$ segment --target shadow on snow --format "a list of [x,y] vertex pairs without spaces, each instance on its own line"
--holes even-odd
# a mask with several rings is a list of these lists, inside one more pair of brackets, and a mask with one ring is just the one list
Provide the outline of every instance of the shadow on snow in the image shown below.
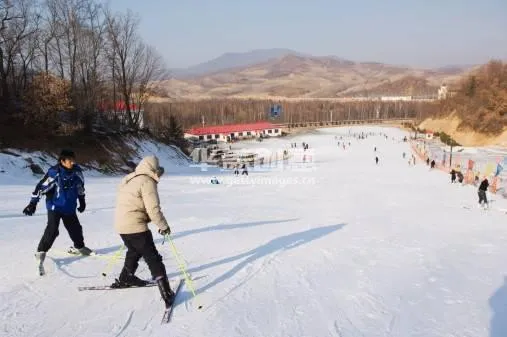
[[[189,235],[193,235],[208,232],[239,229],[257,226],[295,221],[297,218],[293,219],[273,220],[228,224],[220,224],[212,226],[205,226],[200,228],[179,232],[172,235],[172,239],[178,239]],[[94,258],[93,256],[89,257],[81,256],[74,256],[56,257],[50,256],[58,269],[71,277],[80,278],[70,274],[63,267],[78,261],[84,258]],[[112,254],[109,258],[113,259],[115,253],[119,252],[123,245],[112,246],[103,248],[95,249],[96,254],[105,255]],[[112,263],[115,264],[124,259],[126,251],[126,249],[124,249],[121,255]],[[66,254],[65,252],[57,249],[53,249],[52,252],[58,254]],[[159,244],[163,242],[164,238],[158,238],[154,240],[155,244]],[[109,256],[105,260],[108,264],[113,260],[108,261]],[[159,245],[158,249],[160,253],[161,248]]]
[[[237,255],[189,269],[188,272],[191,273],[197,272],[220,265],[229,263],[240,260],[233,268],[221,275],[211,282],[196,290],[197,294],[203,292],[232,277],[245,267],[256,260],[267,256],[274,253],[281,253],[295,248],[330,234],[344,227],[346,224],[339,224],[309,229],[308,230],[287,235],[276,238],[258,247],[246,252]],[[258,271],[249,275],[241,282],[232,288],[228,293],[230,293],[248,281]],[[183,296],[179,297],[178,303],[184,302],[192,295],[188,292]],[[168,277],[176,277],[180,273],[173,273]]]
[[491,296],[489,300],[489,304],[493,312],[493,314],[490,323],[490,337],[503,337],[507,336],[507,276],[505,276],[503,285]]

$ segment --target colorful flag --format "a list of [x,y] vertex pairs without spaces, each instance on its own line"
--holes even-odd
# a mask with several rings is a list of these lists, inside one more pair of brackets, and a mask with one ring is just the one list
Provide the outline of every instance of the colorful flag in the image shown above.
[[503,166],[499,164],[497,164],[496,173],[495,172],[495,177],[499,176],[503,169]]
[[495,169],[495,168],[494,164],[490,162],[490,163],[487,164],[485,170],[484,174],[487,176],[490,176],[493,172]]

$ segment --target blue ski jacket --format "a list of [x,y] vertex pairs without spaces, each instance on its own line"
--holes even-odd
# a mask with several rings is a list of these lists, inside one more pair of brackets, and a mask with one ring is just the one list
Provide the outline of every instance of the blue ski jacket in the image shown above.
[[84,176],[80,166],[75,165],[70,170],[58,164],[50,168],[36,186],[31,199],[31,203],[38,203],[42,195],[46,195],[46,206],[47,210],[55,211],[65,214],[76,214],[77,200],[85,197]]

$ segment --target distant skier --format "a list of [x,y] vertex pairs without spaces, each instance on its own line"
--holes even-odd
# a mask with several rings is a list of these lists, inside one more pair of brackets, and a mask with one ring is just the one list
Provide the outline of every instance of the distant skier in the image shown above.
[[158,233],[164,236],[172,232],[161,210],[157,184],[164,172],[164,168],[159,165],[159,159],[155,156],[147,156],[141,160],[134,172],[123,178],[118,189],[116,205],[114,226],[127,248],[124,266],[119,276],[111,286],[118,288],[137,286],[144,286],[148,283],[134,275],[138,267],[138,262],[142,257],[150,270],[152,277],[157,283],[162,298],[167,308],[172,305],[175,295],[171,288],[168,280],[165,266],[154,244],[152,233],[147,226],[150,221],[158,226]]
[[376,155],[375,160],[375,161],[378,166],[379,159]]
[[428,167],[430,164],[430,158],[428,157],[426,161]]
[[464,177],[461,171],[457,171],[458,182],[462,184],[464,179]]
[[431,165],[431,169],[434,169],[436,164],[435,160],[432,160],[430,164]]
[[[34,190],[29,204],[24,208],[23,213],[26,215],[31,216],[35,213],[37,204],[43,194],[46,196],[47,219],[47,225],[37,248],[36,259],[39,264],[40,275],[44,274],[43,264],[47,252],[52,246],[59,233],[58,229],[61,219],[74,245],[68,251],[74,254],[90,255],[93,251],[85,246],[82,227],[76,213],[76,209],[81,213],[85,210],[86,206],[85,197],[84,178],[82,170],[75,162],[75,155],[73,151],[69,150],[62,150],[58,159],[58,164],[49,168],[43,178],[39,181]],[[79,207],[76,205],[79,199]]]
[[242,167],[242,171],[241,175],[247,175],[248,177],[248,171],[246,165],[246,163],[243,163]]
[[403,159],[407,158],[406,157],[406,153],[404,151],[402,155]]
[[484,208],[487,209],[488,207],[488,202],[486,193],[487,191],[489,186],[489,182],[487,178],[485,177],[483,181],[481,183],[478,189],[479,204],[478,207],[481,207],[483,204],[484,202]]
[[450,173],[451,175],[451,183],[455,183],[456,179],[456,172],[453,168]]
[[376,146],[375,148],[374,146],[374,152],[378,151],[377,150]]
[[219,184],[219,182],[217,178],[215,177],[217,176],[213,176],[211,180],[211,184]]
[[235,176],[239,176],[239,164],[235,164],[234,174]]

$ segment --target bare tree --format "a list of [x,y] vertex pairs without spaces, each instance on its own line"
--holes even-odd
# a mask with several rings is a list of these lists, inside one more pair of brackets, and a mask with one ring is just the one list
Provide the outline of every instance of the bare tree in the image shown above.
[[160,78],[164,75],[162,60],[160,56],[156,53],[155,49],[145,44],[138,35],[139,18],[130,11],[124,14],[113,14],[106,10],[107,33],[110,49],[108,54],[115,84],[117,84],[124,101],[129,125],[135,127],[139,126],[142,107],[145,105],[150,88],[150,82],[155,78]]
[[[10,104],[12,98],[16,96],[18,78],[19,75],[18,68],[25,68],[25,75],[27,70],[27,63],[33,62],[33,55],[28,55],[32,52],[24,53],[27,49],[33,49],[32,47],[24,48],[30,44],[25,41],[38,32],[38,15],[35,11],[35,0],[15,0],[11,1],[3,0],[0,5],[0,97],[4,103]],[[21,77],[26,77],[22,73]]]

